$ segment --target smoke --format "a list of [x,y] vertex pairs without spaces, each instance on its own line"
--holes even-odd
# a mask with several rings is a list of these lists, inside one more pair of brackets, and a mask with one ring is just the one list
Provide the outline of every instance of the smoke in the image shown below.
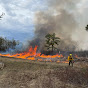
[[35,37],[31,42],[30,40],[30,45],[34,46],[37,45],[39,46],[39,50],[43,50],[45,49],[44,44],[45,46],[45,35],[49,33],[55,33],[57,37],[58,36],[60,39],[61,37],[61,41],[58,47],[58,49],[65,50],[73,50],[77,49],[77,42],[73,41],[72,36],[73,35],[74,35],[77,28],[78,28],[78,24],[74,16],[73,12],[76,8],[76,4],[80,1],[78,0],[48,0],[47,3],[47,7],[48,5],[47,11],[37,11],[35,14],[35,21],[34,19],[35,27]]

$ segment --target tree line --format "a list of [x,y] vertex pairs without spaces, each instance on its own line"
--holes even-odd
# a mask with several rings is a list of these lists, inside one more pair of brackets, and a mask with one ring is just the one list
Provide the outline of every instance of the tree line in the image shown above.
[[5,51],[9,49],[9,48],[14,49],[15,49],[15,46],[19,44],[19,41],[13,40],[15,39],[9,40],[6,38],[0,37],[0,51]]

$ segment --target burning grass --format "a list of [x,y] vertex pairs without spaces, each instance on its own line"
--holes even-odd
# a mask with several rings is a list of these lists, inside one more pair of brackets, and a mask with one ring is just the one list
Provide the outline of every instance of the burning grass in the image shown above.
[[[11,57],[25,59],[31,60],[35,61],[33,60],[42,61],[46,61],[51,62],[55,61],[56,62],[61,62],[57,59],[60,58],[64,57],[63,56],[62,54],[58,55],[59,54],[53,55],[46,55],[39,53],[37,53],[37,47],[39,46],[35,46],[35,48],[32,48],[32,45],[27,52],[18,53],[14,54],[10,55],[12,54],[0,54],[0,56],[7,57]],[[56,59],[55,60],[55,58],[56,58]]]
[[78,62],[74,63],[74,67],[69,67],[67,63],[58,63],[52,62],[54,63],[46,62],[47,63],[43,62],[31,61],[23,59],[8,58],[4,57],[0,57],[0,61],[2,61],[5,65],[4,69],[2,70],[0,70],[0,88],[87,88],[88,86],[88,63],[86,62]]

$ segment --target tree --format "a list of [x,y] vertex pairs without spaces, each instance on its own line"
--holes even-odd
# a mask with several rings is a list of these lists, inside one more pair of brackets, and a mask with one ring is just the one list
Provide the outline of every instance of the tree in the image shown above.
[[46,43],[45,47],[47,47],[47,50],[51,48],[52,49],[52,53],[55,49],[58,49],[54,46],[59,45],[60,39],[60,38],[55,36],[55,33],[51,34],[47,34],[45,37],[46,39]]
[[86,27],[86,31],[88,31],[88,24]]
[[9,40],[6,38],[4,38],[0,37],[0,51],[5,51],[10,48],[13,49],[15,49],[16,45],[19,45],[19,41],[17,41],[13,39],[14,40]]
[[5,51],[4,44],[3,44],[5,40],[3,39],[5,38],[0,37],[0,51]]
[[4,14],[5,16],[5,13],[3,13],[0,15],[0,19],[1,21],[1,17],[2,19]]
[[8,48],[15,49],[15,46],[18,45],[19,45],[19,41],[17,41],[13,39],[12,40],[8,40],[8,44],[7,42],[8,46],[7,44]]

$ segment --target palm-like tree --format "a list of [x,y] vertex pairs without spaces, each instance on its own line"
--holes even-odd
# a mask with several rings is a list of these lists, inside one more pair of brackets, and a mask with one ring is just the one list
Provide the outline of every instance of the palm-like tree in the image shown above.
[[48,34],[45,36],[46,40],[46,45],[44,46],[48,48],[46,49],[50,49],[51,47],[52,51],[52,52],[56,49],[58,49],[54,46],[57,45],[59,45],[60,39],[60,38],[55,36],[55,33],[51,34]]

